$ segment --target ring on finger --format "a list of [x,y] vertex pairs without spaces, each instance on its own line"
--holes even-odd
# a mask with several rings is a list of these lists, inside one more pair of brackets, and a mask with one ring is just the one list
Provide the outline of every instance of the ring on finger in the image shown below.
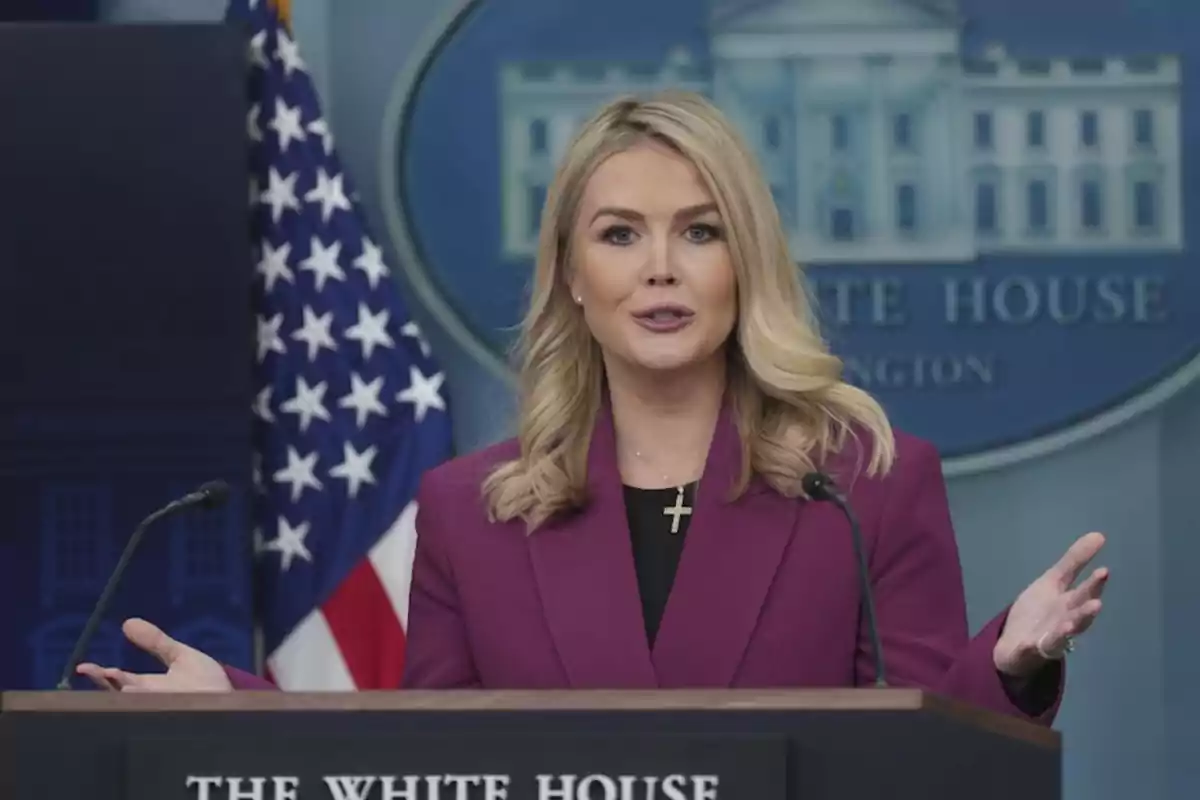
[[1041,636],[1036,645],[1036,650],[1041,657],[1047,660],[1059,660],[1063,658],[1065,654],[1074,651],[1074,638],[1069,635],[1065,637],[1060,647],[1053,652],[1048,651],[1045,645],[1046,641],[1050,634],[1048,633]]

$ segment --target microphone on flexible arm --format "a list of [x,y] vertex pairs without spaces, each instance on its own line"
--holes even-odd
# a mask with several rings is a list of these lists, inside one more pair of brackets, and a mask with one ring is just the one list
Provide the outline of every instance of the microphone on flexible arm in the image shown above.
[[163,518],[178,512],[198,506],[211,510],[222,505],[228,496],[229,486],[223,481],[217,480],[205,483],[196,490],[175,500],[146,517],[137,527],[125,547],[86,623],[63,670],[57,689],[69,689],[71,678],[111,600],[117,586],[140,541],[149,527]]
[[873,594],[859,525],[856,517],[848,503],[838,490],[836,485],[831,477],[821,472],[810,472],[802,478],[802,488],[814,500],[831,502],[841,510],[848,521],[857,558],[858,574],[875,663],[875,685],[881,687],[887,686],[883,653],[875,613]]

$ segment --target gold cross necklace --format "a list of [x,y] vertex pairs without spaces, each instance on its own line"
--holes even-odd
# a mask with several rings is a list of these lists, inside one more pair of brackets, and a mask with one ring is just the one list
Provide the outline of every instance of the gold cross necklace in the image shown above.
[[671,534],[677,534],[679,531],[680,520],[682,516],[691,516],[693,509],[689,506],[684,506],[684,486],[680,484],[674,506],[665,507],[663,510],[664,515],[668,516],[672,516],[671,530]]
[[[672,517],[670,533],[674,535],[678,534],[682,516],[690,516],[693,511],[692,507],[685,505],[685,484],[681,484],[677,487],[677,495],[674,506],[664,506],[663,515]],[[665,472],[662,476],[664,483],[671,483],[670,477]],[[634,451],[635,458],[645,461],[640,451]]]

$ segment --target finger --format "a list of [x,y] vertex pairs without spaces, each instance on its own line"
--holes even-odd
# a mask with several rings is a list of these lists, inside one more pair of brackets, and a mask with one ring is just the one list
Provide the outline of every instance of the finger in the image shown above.
[[126,620],[122,627],[126,636],[133,644],[155,656],[165,665],[169,667],[180,657],[186,649],[184,645],[173,639],[158,627],[147,621],[136,618]]
[[1079,574],[1099,552],[1105,542],[1105,537],[1100,532],[1091,532],[1077,539],[1068,549],[1052,569],[1064,587],[1073,584]]
[[136,693],[147,693],[177,691],[177,688],[172,687],[168,676],[164,674],[141,674],[132,676],[132,680],[121,688],[121,692]]
[[1067,596],[1067,609],[1075,609],[1090,599],[1099,599],[1107,585],[1109,575],[1109,571],[1105,566],[1097,569],[1082,583],[1076,588],[1070,591]]
[[83,675],[91,680],[94,684],[100,688],[112,691],[118,691],[119,687],[105,676],[104,669],[98,665],[90,663],[82,663],[76,666],[77,674]]
[[1080,635],[1087,631],[1097,619],[1102,607],[1102,601],[1096,597],[1087,601],[1075,611],[1069,623],[1069,635]]
[[1036,651],[1045,658],[1052,659],[1059,659],[1065,654],[1071,637],[1075,632],[1076,621],[1072,618],[1060,621],[1057,625],[1041,634],[1034,644]]
[[1063,610],[1056,614],[1054,619],[1047,619],[1038,636],[1035,643],[1040,649],[1051,652],[1057,651],[1064,647],[1070,637],[1081,632],[1081,627],[1085,625],[1089,616],[1093,617],[1099,610],[1099,600],[1088,600],[1074,609]]
[[141,676],[116,668],[103,668],[101,671],[102,677],[107,681],[118,691],[124,691],[129,687],[136,684]]
[[1102,601],[1096,597],[1088,600],[1052,629],[1042,634],[1035,643],[1035,647],[1040,654],[1048,658],[1059,658],[1065,651],[1071,638],[1083,634],[1092,626],[1102,607]]

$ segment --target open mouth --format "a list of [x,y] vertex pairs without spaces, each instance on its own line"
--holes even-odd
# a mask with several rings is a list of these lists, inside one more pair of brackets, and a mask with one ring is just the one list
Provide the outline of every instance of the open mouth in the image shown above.
[[657,332],[671,332],[680,329],[691,323],[695,313],[685,306],[670,304],[662,304],[638,312],[633,315],[636,322],[644,328]]

